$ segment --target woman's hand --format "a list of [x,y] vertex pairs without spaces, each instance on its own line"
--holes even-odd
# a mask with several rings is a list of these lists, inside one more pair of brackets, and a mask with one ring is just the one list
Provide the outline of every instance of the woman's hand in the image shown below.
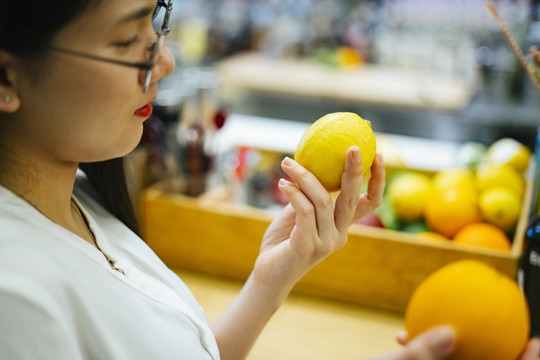
[[[446,359],[451,353],[455,345],[456,337],[455,331],[450,326],[439,326],[431,329],[420,335],[413,340],[408,342],[406,331],[399,333],[396,338],[398,343],[405,347],[397,353],[369,359],[372,360],[439,360]],[[540,351],[540,338],[532,338],[527,344],[521,355],[517,360],[538,360]]]
[[533,338],[531,339],[530,339],[525,348],[519,360],[538,360],[540,355],[540,338]]
[[431,329],[420,335],[408,343],[406,333],[402,333],[398,334],[397,340],[404,348],[395,353],[369,359],[371,360],[442,360],[447,358],[451,353],[456,341],[456,335],[454,329],[448,326],[439,326]]
[[371,168],[371,176],[366,194],[359,194],[362,183],[362,162],[359,147],[352,147],[347,150],[345,169],[342,179],[342,188],[334,206],[331,195],[327,192],[315,176],[292,159],[287,158],[282,161],[282,169],[298,186],[282,179],[279,184],[280,189],[290,202],[268,228],[263,239],[261,250],[255,266],[254,274],[259,281],[285,295],[310,268],[335,251],[345,245],[349,226],[353,223],[376,209],[381,203],[384,189],[385,173],[381,154],[377,154]]
[[287,158],[282,163],[283,170],[298,186],[284,181],[280,181],[280,189],[291,202],[271,224],[265,233],[254,269],[239,294],[215,323],[213,328],[223,360],[245,358],[265,325],[299,279],[313,266],[337,249],[345,245],[347,238],[347,231],[350,224],[373,211],[382,201],[385,177],[382,156],[378,154],[371,168],[371,176],[366,194],[359,194],[362,181],[362,169],[360,151],[356,146],[347,150],[345,169],[342,179],[342,188],[334,206],[330,195],[313,175],[294,161]]

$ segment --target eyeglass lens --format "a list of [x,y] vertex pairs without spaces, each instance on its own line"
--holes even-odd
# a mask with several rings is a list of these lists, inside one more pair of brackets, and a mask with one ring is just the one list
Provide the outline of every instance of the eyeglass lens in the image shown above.
[[156,33],[160,33],[164,24],[163,24],[165,20],[166,16],[165,16],[167,8],[167,2],[163,1],[159,1],[153,14],[153,26]]
[[[152,48],[149,52],[149,56],[148,60],[152,63],[154,61],[157,54],[163,46],[163,39],[165,34],[162,31],[168,29],[168,23],[163,23],[168,20],[170,14],[167,14],[167,2],[163,1],[159,1],[153,15],[153,24],[154,30],[158,35],[158,39],[156,44]],[[147,70],[143,84],[143,90],[146,91],[150,83],[152,74],[152,69]]]

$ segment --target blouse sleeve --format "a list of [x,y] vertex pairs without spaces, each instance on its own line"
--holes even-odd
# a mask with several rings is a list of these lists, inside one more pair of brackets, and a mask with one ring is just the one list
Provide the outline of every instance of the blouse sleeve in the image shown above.
[[24,360],[43,359],[70,360],[82,359],[78,346],[75,333],[70,330],[69,321],[63,314],[59,307],[44,294],[40,294],[39,288],[28,287],[28,283],[14,275],[0,272],[0,310],[1,314],[0,327],[0,359]]

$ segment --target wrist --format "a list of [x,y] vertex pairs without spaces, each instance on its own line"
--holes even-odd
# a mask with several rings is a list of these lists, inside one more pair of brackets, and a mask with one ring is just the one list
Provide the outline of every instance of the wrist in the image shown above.
[[276,310],[283,304],[290,292],[294,286],[295,282],[286,278],[286,276],[280,277],[275,274],[269,274],[268,271],[262,270],[255,267],[246,282],[246,287],[252,289],[254,294],[259,298],[258,300],[263,302],[272,303],[272,307]]

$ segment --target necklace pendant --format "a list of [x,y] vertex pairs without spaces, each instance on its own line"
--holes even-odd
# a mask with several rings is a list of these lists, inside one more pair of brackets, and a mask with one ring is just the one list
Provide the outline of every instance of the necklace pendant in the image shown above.
[[115,266],[116,263],[117,262],[112,259],[107,257],[107,259],[108,263],[112,270],[114,270],[124,275],[125,275],[125,273],[122,269]]

